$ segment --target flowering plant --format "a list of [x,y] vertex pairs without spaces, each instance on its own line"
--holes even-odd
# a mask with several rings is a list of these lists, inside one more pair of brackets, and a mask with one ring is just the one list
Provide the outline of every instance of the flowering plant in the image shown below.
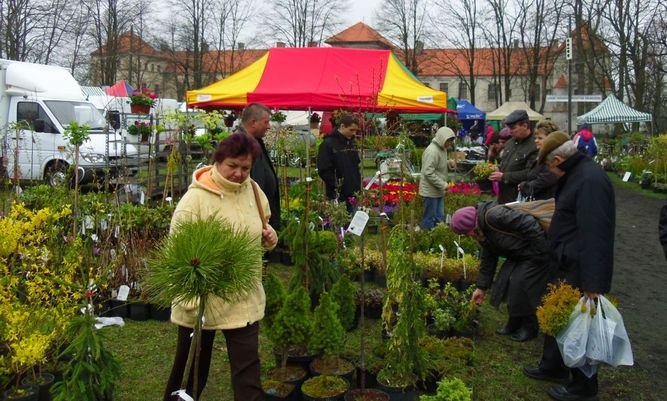
[[[372,184],[367,193],[370,204],[364,206],[376,207],[380,206],[380,194],[382,194],[385,206],[397,206],[401,199],[408,202],[414,199],[417,193],[418,187],[416,183],[393,181],[389,181],[382,184],[382,192],[379,184],[375,183]],[[365,181],[364,186],[368,184]]]
[[146,87],[141,90],[135,90],[130,96],[130,105],[141,105],[151,107],[153,106],[158,96],[154,93],[150,92]]
[[487,179],[496,169],[495,164],[486,162],[482,162],[477,164],[473,167],[472,173],[476,181],[481,181]]
[[149,123],[143,122],[135,121],[135,123],[127,127],[128,134],[135,135],[143,135],[145,134],[150,135],[151,131],[151,127]]

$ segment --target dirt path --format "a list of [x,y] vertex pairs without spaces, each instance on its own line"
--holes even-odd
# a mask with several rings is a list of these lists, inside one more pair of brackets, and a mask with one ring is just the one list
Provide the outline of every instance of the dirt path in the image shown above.
[[649,378],[658,394],[667,394],[667,345],[666,341],[667,329],[667,295],[664,290],[667,283],[667,263],[658,239],[657,227],[659,212],[665,201],[644,196],[628,189],[616,186],[617,214],[615,252],[615,267],[611,293],[618,298],[619,306],[632,344],[636,367],[649,372]]

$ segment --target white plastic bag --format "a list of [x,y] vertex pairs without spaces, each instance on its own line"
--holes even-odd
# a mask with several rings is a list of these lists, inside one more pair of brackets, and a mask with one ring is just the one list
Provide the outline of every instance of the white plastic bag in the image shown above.
[[587,362],[586,355],[588,338],[592,320],[591,313],[592,300],[582,297],[579,301],[571,315],[569,321],[568,326],[555,337],[565,365],[572,368],[582,366]]
[[598,309],[593,319],[589,334],[586,352],[586,356],[591,364],[605,363],[615,367],[621,365],[633,366],[633,356],[629,339],[621,315],[611,302],[603,296],[598,296]]

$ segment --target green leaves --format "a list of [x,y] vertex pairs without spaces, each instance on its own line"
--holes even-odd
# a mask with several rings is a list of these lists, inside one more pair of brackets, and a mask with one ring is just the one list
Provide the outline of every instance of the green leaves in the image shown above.
[[262,249],[259,240],[250,236],[247,231],[242,231],[214,218],[182,223],[176,226],[172,234],[162,242],[153,258],[148,262],[150,271],[146,282],[157,303],[167,307],[173,302],[185,302],[211,295],[217,296],[228,302],[234,302],[261,283],[256,278],[260,276]]

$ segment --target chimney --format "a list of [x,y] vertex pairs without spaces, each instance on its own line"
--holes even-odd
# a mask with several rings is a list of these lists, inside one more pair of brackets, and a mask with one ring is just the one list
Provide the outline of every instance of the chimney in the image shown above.
[[518,48],[519,46],[519,39],[514,39],[514,48]]
[[238,42],[237,45],[237,50],[241,51],[244,50],[245,46],[244,42]]
[[308,43],[308,47],[318,47],[318,42],[316,41],[311,41]]
[[423,52],[424,48],[424,44],[423,41],[417,40],[419,41],[415,41],[415,52],[418,56],[419,55]]
[[281,48],[285,48],[286,46],[285,42],[277,42],[276,45],[276,47]]

